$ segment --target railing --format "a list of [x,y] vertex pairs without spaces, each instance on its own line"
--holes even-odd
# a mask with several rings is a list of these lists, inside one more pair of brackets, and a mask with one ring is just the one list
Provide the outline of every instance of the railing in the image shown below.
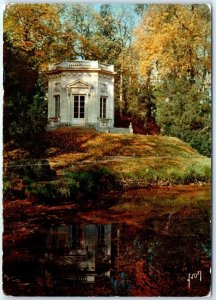
[[110,125],[112,120],[113,119],[103,118],[99,118],[98,116],[97,120],[98,118],[98,125],[104,127],[106,127]]
[[98,64],[100,68],[106,70],[110,70],[109,66],[104,64]]
[[72,275],[66,278],[69,280],[73,281],[77,281],[85,283],[89,283],[87,282],[91,283],[95,281],[95,278],[96,274],[91,274],[87,275]]
[[65,61],[54,64],[50,64],[48,68],[50,72],[50,70],[52,70],[64,68],[73,68],[71,69],[87,68],[100,69],[110,71],[114,71],[114,66],[100,63],[97,61],[73,61],[71,62]]
[[79,62],[73,62],[69,63],[71,62],[68,63],[68,67],[77,67],[75,68],[80,67],[92,67],[92,65],[95,65],[90,62],[86,61],[81,61]]
[[81,275],[72,275],[69,277],[66,278],[73,281],[87,282],[87,278],[84,274],[83,276]]

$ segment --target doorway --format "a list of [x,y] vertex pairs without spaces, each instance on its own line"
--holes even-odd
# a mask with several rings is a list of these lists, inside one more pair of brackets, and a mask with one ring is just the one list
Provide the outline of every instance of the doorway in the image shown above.
[[73,124],[78,125],[85,125],[85,95],[73,95]]

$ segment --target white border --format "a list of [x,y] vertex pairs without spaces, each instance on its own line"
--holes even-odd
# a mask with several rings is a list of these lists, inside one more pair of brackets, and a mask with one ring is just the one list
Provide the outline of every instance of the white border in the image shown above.
[[[38,0],[34,1],[28,0],[30,1],[11,0],[13,1],[4,1],[0,5],[0,64],[0,99],[1,103],[0,108],[0,121],[1,119],[0,128],[0,134],[1,138],[0,143],[1,154],[0,159],[0,165],[1,171],[3,164],[3,139],[3,93],[3,13],[5,5],[11,3],[79,3],[119,3],[134,4],[138,3],[149,4],[170,4],[174,3],[185,4],[209,4],[211,8],[212,12],[212,72],[212,132],[212,242],[212,284],[211,295],[204,297],[159,297],[165,299],[185,299],[183,300],[192,299],[201,299],[209,298],[216,299],[216,293],[215,288],[216,284],[215,280],[215,265],[216,267],[214,250],[216,249],[215,245],[216,245],[214,232],[216,221],[215,222],[216,216],[214,198],[216,201],[215,194],[215,174],[216,168],[213,157],[214,158],[216,146],[215,135],[215,125],[216,105],[214,105],[215,96],[214,90],[215,86],[214,82],[215,74],[215,39],[216,35],[215,31],[216,13],[216,5],[213,0],[205,1],[200,0],[192,1],[185,0],[183,1],[178,1],[174,0],[170,1],[160,1],[156,0],[148,1],[139,0],[135,1],[129,0],[119,0],[115,1],[111,0],[107,1],[97,0],[88,1],[90,0],[75,0],[71,1],[53,0],[42,1]],[[0,299],[8,299],[8,297],[11,299],[16,299],[17,297],[12,296],[4,296],[2,289],[2,252],[1,250],[0,268],[1,266],[0,275],[1,288],[0,293]],[[158,297],[120,297],[125,300],[132,299],[145,299],[158,300]],[[66,297],[30,297],[31,299],[63,299]],[[0,227],[0,232],[2,237],[3,227],[3,222]],[[2,186],[2,175],[0,178],[0,186]],[[0,247],[2,250],[2,238],[0,241]],[[18,297],[20,299],[25,299],[29,298],[29,297]],[[73,299],[79,299],[85,297],[73,297]],[[105,299],[110,299],[114,297],[102,297]],[[2,200],[0,206],[2,214]],[[99,297],[91,297],[91,299],[97,298]]]

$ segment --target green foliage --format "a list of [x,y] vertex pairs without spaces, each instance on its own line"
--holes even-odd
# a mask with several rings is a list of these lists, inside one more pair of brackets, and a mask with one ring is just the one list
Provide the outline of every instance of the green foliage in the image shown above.
[[121,178],[120,182],[121,182],[127,186],[135,186],[140,187],[152,185],[174,185],[195,183],[202,182],[211,182],[211,166],[209,158],[204,157],[194,154],[190,156],[186,157],[179,148],[175,150],[179,152],[180,156],[174,155],[170,155],[159,157],[155,156],[154,159],[146,159],[140,158],[134,159],[125,164],[125,170],[119,171],[120,167],[116,168],[117,172],[116,176]]
[[3,196],[5,200],[10,194],[11,190],[11,180],[9,180],[6,176],[3,180]]
[[37,71],[34,66],[33,62],[28,59],[25,59],[25,55],[24,55],[16,49],[6,42],[4,50],[5,54],[4,65],[5,76],[4,87],[5,91],[4,96],[4,139],[6,140],[13,139],[22,144],[32,138],[35,138],[35,134],[43,131],[46,123],[47,116],[47,103],[44,89],[45,83],[42,77],[38,77]]
[[39,77],[37,84],[36,82],[35,94],[33,97],[33,101],[28,111],[27,112],[27,116],[29,120],[29,129],[28,133],[33,139],[37,133],[43,132],[45,127],[47,123],[47,101],[45,93],[44,86],[45,85],[42,79],[40,78]]
[[32,159],[27,161],[26,160],[22,160],[13,162],[8,165],[6,173],[6,176],[12,180],[14,179],[12,178],[18,178],[23,179],[24,183],[28,183],[34,181],[51,180],[55,177],[56,173],[51,169],[48,161],[46,160],[36,160]]
[[[68,50],[70,38],[66,39],[65,35],[61,34],[61,28],[57,11],[57,6],[46,4],[15,4],[6,6],[4,13],[4,110],[4,139],[9,140],[13,139],[20,144],[25,143],[32,139],[35,139],[35,135],[44,130],[47,117],[47,102],[45,94],[45,90],[47,83],[45,80],[45,73],[48,63],[61,59],[65,59],[64,55]],[[70,52],[73,53],[72,48],[70,44]],[[63,43],[63,37],[65,37],[65,43]],[[60,53],[63,56],[59,57]]]
[[210,89],[211,79],[211,31],[210,24],[211,12],[207,5],[186,5],[166,4],[164,5],[152,5],[148,6],[141,23],[136,30],[137,39],[136,44],[136,48],[139,55],[139,60],[140,72],[145,82],[152,82],[155,99],[156,111],[156,120],[163,134],[174,136],[179,138],[187,142],[198,150],[202,154],[211,156],[211,139],[210,135],[211,131],[211,93]]
[[27,133],[28,121],[28,119],[26,115],[26,110],[28,107],[28,101],[26,97],[18,93],[17,96],[12,97],[8,99],[5,101],[4,110],[5,108],[4,114],[5,120],[4,124],[5,134],[5,138],[11,137],[12,138],[18,140],[20,137],[24,139]]
[[62,30],[63,28],[63,33],[67,33],[67,36],[72,36],[74,40],[73,43],[73,47],[75,56],[83,59],[90,60],[96,60],[99,56],[99,50],[97,44],[95,40],[96,28],[96,19],[93,11],[91,5],[75,4],[72,5],[64,4],[59,6],[59,13],[61,21],[63,25]]
[[35,138],[38,133],[43,132],[47,122],[47,101],[45,95],[43,86],[36,83],[35,95],[33,96],[32,100],[28,100],[26,96],[22,96],[18,91],[18,94],[5,99],[4,108],[4,125],[5,139],[8,139],[9,137],[22,144],[23,142],[28,141]]
[[157,123],[161,128],[161,133],[166,135],[175,136],[185,141],[200,152],[201,154],[209,156],[211,155],[211,99],[209,93],[210,92],[208,88],[201,91],[199,81],[192,83],[185,78],[173,78],[171,77],[166,80],[161,86],[155,89],[156,105],[157,105],[156,116]]
[[146,4],[136,4],[135,7],[135,9],[134,9],[137,14],[138,15],[139,15],[143,16],[145,12],[147,9],[148,5]]
[[[11,198],[21,197],[22,199],[26,195],[38,195],[39,197],[43,195],[49,196],[53,195],[52,188],[50,191],[49,182],[55,178],[56,174],[50,167],[48,160],[33,160],[22,160],[13,162],[8,165],[4,178],[3,185],[3,192],[4,198],[10,197]],[[48,182],[48,186],[46,188],[46,182]]]
[[[37,198],[39,202],[50,201],[57,200],[57,186],[51,182],[38,182],[28,185],[26,188],[26,195],[29,196],[33,196]],[[49,205],[49,202],[48,203]]]
[[76,198],[78,193],[78,188],[75,181],[71,179],[66,178],[62,178],[62,179],[47,181],[48,182],[42,182],[32,183],[26,186],[25,193],[28,197],[32,196],[36,198],[38,200],[37,201],[48,204],[52,204],[61,203],[62,201],[66,201],[70,200],[72,202],[76,202]]
[[49,204],[53,204],[58,203],[62,201],[68,201],[77,202],[78,198],[83,197],[94,195],[100,191],[105,191],[110,190],[116,186],[115,176],[106,168],[101,168],[103,169],[84,171],[83,172],[71,173],[65,172],[63,177],[61,179],[48,181],[36,182],[28,184],[25,191],[26,195],[35,197],[41,202],[45,202]]
[[41,202],[53,203],[68,200],[76,202],[76,199],[81,196],[83,197],[95,194],[100,191],[107,191],[117,187],[116,178],[112,171],[107,168],[95,169],[72,173],[65,172],[61,178],[57,179],[55,171],[51,170],[49,163],[45,160],[32,160],[28,161],[17,161],[9,165],[4,178],[4,185],[3,190],[5,198],[10,196],[12,198],[17,196],[22,197],[20,196],[34,197]]
[[99,168],[101,169],[96,169],[85,171],[74,173],[66,173],[65,176],[74,180],[79,188],[79,191],[84,194],[92,193],[96,193],[99,191],[105,191],[110,190],[115,187],[117,187],[116,178],[112,171],[110,169],[106,168]]
[[12,174],[15,176],[11,177],[7,176],[3,178],[3,195],[4,199],[14,199],[18,198],[21,199],[25,197],[25,188],[22,179],[21,179],[16,175]]
[[211,132],[209,129],[206,133],[202,132],[194,132],[194,134],[189,141],[190,145],[194,148],[196,149],[202,154],[206,156],[211,156],[211,151],[212,147],[211,142]]
[[210,166],[204,165],[205,166],[190,165],[188,169],[186,179],[185,177],[185,182],[186,184],[191,182],[204,181],[211,177],[211,170]]

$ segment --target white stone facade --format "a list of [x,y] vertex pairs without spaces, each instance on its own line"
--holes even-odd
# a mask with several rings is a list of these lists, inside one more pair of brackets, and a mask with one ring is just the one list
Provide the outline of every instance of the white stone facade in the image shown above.
[[48,77],[48,120],[50,124],[60,125],[81,126],[92,126],[99,130],[103,131],[103,127],[107,129],[114,127],[114,76],[115,74],[113,65],[102,64],[97,61],[74,61],[72,62],[64,61],[56,64],[50,65],[47,73]]

